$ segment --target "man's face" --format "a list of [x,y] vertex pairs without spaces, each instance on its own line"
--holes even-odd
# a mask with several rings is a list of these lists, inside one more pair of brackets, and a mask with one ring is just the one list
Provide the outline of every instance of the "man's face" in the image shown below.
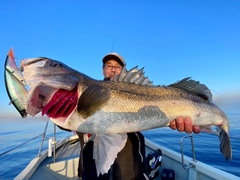
[[113,79],[115,74],[118,75],[121,73],[122,67],[116,60],[112,59],[108,60],[105,64],[103,68],[103,74],[105,78],[109,78],[109,76],[111,80]]

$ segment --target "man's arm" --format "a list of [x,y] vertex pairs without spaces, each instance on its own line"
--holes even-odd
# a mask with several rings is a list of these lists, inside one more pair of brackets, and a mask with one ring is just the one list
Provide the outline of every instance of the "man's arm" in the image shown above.
[[176,129],[180,132],[186,131],[184,132],[189,133],[195,132],[194,133],[198,134],[202,131],[201,130],[199,126],[193,126],[191,119],[192,118],[186,117],[187,118],[179,117],[177,119],[170,121],[170,125],[169,125],[171,129],[176,130]]

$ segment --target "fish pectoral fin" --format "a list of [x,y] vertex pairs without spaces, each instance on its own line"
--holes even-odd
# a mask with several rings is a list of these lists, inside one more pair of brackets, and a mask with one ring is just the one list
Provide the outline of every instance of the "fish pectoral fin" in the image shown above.
[[93,157],[95,160],[96,168],[98,176],[100,175],[98,174],[103,174],[108,172],[111,166],[114,162],[116,158],[118,153],[123,149],[127,141],[127,134],[125,133],[121,134],[103,134],[99,135],[99,134],[95,136],[94,141]]
[[222,128],[221,127],[217,127],[217,130],[220,142],[220,148],[221,152],[224,156],[227,161],[229,159],[232,160],[232,152],[230,140],[228,133]]
[[93,114],[98,110],[100,109],[100,107],[106,103],[110,97],[110,91],[109,89],[97,84],[96,84],[87,88],[82,94],[79,99],[77,109],[78,113],[82,115],[85,118],[92,115]]

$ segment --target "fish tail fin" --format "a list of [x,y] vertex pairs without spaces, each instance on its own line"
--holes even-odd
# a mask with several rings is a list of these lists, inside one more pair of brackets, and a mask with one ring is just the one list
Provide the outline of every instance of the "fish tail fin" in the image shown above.
[[225,131],[224,126],[220,126],[222,127],[217,127],[217,130],[220,142],[220,148],[221,152],[224,156],[227,161],[230,159],[231,161],[232,159],[232,152],[230,140],[229,136],[227,132],[227,128]]

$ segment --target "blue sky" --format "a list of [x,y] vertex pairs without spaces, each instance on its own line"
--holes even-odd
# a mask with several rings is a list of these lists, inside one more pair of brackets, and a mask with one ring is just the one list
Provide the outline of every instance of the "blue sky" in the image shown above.
[[45,0],[39,1],[0,1],[0,60],[1,64],[0,69],[1,96],[0,107],[1,111],[0,116],[4,116],[10,113],[17,113],[13,106],[8,105],[9,101],[4,84],[4,62],[9,49],[13,47],[17,63],[24,58],[44,56],[61,61],[71,67],[96,79],[102,79],[102,57],[113,50],[124,56],[128,69],[137,65],[145,68],[145,73],[155,84],[168,85],[188,76],[208,86],[212,91],[214,96],[233,96],[240,99],[240,0],[206,0],[196,1],[184,0],[180,1],[174,0],[163,1],[157,0],[143,0],[99,1],[95,0],[89,1],[80,1],[76,0],[68,1],[49,1]]

